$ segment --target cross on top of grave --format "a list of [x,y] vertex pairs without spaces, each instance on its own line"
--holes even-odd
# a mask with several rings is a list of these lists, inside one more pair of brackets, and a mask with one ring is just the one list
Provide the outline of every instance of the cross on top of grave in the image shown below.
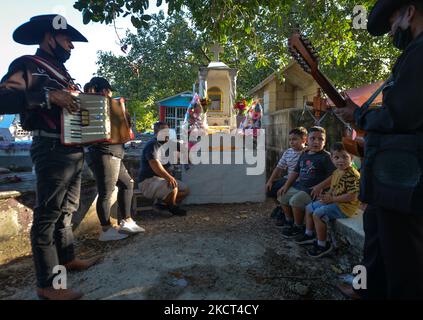
[[219,54],[222,53],[223,53],[223,49],[220,45],[219,43],[215,43],[210,49],[210,50],[214,55],[214,61],[219,62]]

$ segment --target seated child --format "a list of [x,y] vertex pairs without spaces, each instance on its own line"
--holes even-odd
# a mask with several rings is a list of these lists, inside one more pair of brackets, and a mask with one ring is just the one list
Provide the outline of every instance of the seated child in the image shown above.
[[312,127],[308,133],[308,149],[300,157],[295,169],[288,177],[287,181],[284,185],[278,192],[278,199],[281,204],[287,222],[287,226],[282,232],[282,236],[286,238],[294,238],[303,234],[305,229],[304,224],[304,219],[305,207],[312,202],[312,198],[318,190],[322,188],[321,183],[328,179],[332,174],[335,169],[330,157],[330,153],[324,150],[326,138],[326,132],[324,128],[320,127]]
[[[352,167],[352,157],[345,149],[342,143],[338,142],[331,148],[331,158],[337,169],[333,172],[330,182],[330,191],[321,195],[320,200],[309,204],[306,208],[306,230],[304,235],[295,241],[299,244],[315,243],[314,247],[307,252],[310,257],[321,257],[328,254],[332,249],[332,245],[327,239],[327,223],[331,220],[353,217],[360,205],[358,198],[360,174],[356,169]],[[317,243],[315,240],[314,230],[317,234]]]
[[[281,206],[277,200],[277,192],[285,183],[289,174],[295,169],[299,158],[304,149],[307,138],[307,130],[302,127],[292,129],[289,133],[289,146],[291,147],[284,152],[272,174],[266,184],[266,188],[267,196],[274,199],[277,206],[275,208],[272,212],[271,217],[276,219],[275,225],[279,226],[283,226],[285,221]],[[286,175],[282,177],[283,173]]]

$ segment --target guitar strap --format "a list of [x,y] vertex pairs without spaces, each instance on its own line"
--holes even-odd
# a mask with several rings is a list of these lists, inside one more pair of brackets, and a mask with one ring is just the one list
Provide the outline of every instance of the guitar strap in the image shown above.
[[385,88],[389,85],[391,85],[391,83],[393,80],[393,76],[391,75],[371,96],[362,106],[360,109],[362,110],[362,113],[366,112],[369,108],[373,102]]

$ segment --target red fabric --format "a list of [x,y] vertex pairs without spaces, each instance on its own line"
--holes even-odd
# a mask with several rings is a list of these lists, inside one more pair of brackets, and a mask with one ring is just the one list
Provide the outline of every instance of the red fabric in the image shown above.
[[166,118],[165,120],[166,112],[166,107],[164,106],[160,106],[159,117],[159,118],[161,122],[165,122]]

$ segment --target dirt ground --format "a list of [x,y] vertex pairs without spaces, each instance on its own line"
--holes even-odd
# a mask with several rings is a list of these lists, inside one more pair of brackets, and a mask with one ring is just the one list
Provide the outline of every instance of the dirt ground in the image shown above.
[[[188,206],[189,214],[185,217],[165,217],[159,214],[145,213],[135,219],[148,230],[143,234],[137,235],[121,241],[110,243],[102,243],[97,240],[98,234],[91,234],[77,240],[77,249],[81,256],[90,256],[100,253],[105,256],[103,261],[88,271],[68,274],[68,286],[82,290],[85,294],[84,299],[302,299],[343,299],[342,295],[334,288],[339,274],[351,272],[353,266],[359,261],[346,244],[340,243],[340,247],[328,257],[320,259],[309,258],[305,253],[305,249],[288,240],[282,238],[280,228],[275,227],[268,217],[274,205],[269,201],[263,204]],[[0,266],[0,299],[36,299],[34,292],[34,277],[31,256],[25,256]]]

